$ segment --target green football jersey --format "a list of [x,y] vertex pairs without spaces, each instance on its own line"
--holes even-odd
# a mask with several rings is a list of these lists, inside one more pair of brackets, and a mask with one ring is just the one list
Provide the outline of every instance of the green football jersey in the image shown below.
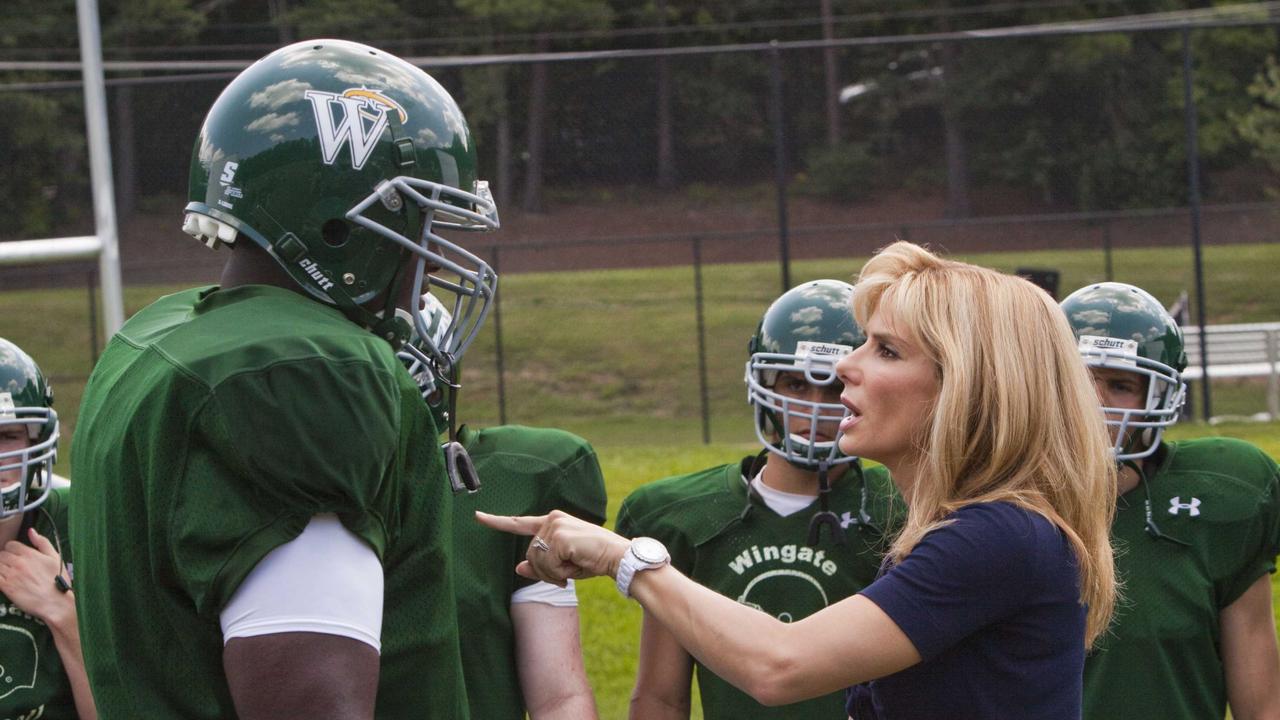
[[[43,622],[28,614],[0,594],[0,688],[0,719],[74,720],[78,717],[70,684],[65,672],[51,632]],[[67,488],[58,488],[50,491],[48,498],[41,506],[25,514],[17,540],[28,545],[27,528],[33,527],[60,551],[64,563],[72,563],[71,547],[67,530]]]
[[[833,484],[828,505],[845,527],[846,543],[837,545],[826,528],[817,547],[807,546],[809,524],[817,505],[782,518],[749,491],[746,475],[754,457],[741,462],[662,480],[641,486],[624,501],[617,519],[617,531],[626,537],[650,536],[667,545],[673,566],[708,588],[790,623],[855,594],[874,580],[886,547],[885,532],[900,515],[901,504],[883,467],[862,470],[855,463],[848,474]],[[705,719],[784,719],[845,718],[843,692],[781,707],[765,707],[705,668],[695,664]],[[858,521],[863,510],[871,519],[870,525]]]
[[1119,497],[1112,533],[1122,594],[1112,626],[1086,660],[1084,679],[1084,717],[1088,719],[1165,720],[1223,718],[1227,701],[1220,647],[1220,613],[1261,577],[1276,570],[1275,560],[1280,548],[1280,478],[1275,461],[1251,444],[1228,438],[1206,438],[1162,445],[1149,479],[1151,513],[1161,533],[1184,543],[1154,538],[1146,532],[1145,494],[1141,485]]
[[245,286],[231,289],[194,289],[163,298],[136,314],[109,343],[85,388],[72,455],[74,474],[71,532],[86,541],[77,549],[77,603],[86,665],[101,715],[108,718],[227,718],[236,716],[223,673],[219,614],[245,577],[269,551],[297,537],[315,514],[331,513],[379,554],[385,572],[377,718],[467,718],[451,569],[452,505],[433,421],[414,384],[387,343],[346,319],[340,312],[282,287]]
[[477,494],[455,496],[454,545],[457,553],[455,571],[459,616],[463,639],[463,662],[472,717],[485,720],[524,719],[525,706],[518,676],[510,604],[511,593],[535,581],[516,575],[513,568],[524,558],[529,538],[500,532],[479,525],[474,518],[475,510],[504,515],[540,515],[557,508],[593,523],[603,523],[606,512],[606,494],[602,475],[595,452],[585,440],[566,431],[517,426],[500,426],[473,431],[463,426],[458,435],[473,461],[482,484]]

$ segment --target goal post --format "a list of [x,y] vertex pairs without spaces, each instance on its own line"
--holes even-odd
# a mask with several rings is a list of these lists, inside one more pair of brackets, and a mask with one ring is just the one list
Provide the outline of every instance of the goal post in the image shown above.
[[78,31],[80,44],[95,225],[95,235],[0,242],[0,265],[8,265],[64,262],[97,258],[102,298],[102,325],[107,339],[122,327],[124,316],[123,296],[109,139],[106,102],[97,0],[77,0]]

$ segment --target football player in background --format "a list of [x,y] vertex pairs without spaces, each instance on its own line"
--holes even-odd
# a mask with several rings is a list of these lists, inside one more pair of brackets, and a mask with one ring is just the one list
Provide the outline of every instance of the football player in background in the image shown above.
[[411,334],[413,304],[429,284],[452,295],[461,335],[473,333],[493,297],[493,271],[441,232],[496,229],[499,219],[485,183],[476,179],[475,148],[464,118],[450,94],[419,68],[369,46],[337,40],[310,40],[281,48],[253,64],[229,84],[210,109],[193,150],[190,194],[183,229],[211,247],[232,246],[219,284],[163,297],[132,317],[107,346],[85,389],[73,452],[72,536],[81,539],[76,587],[88,675],[103,716],[126,718],[467,718],[453,583],[451,502],[434,420],[396,355]]
[[53,475],[60,430],[51,388],[36,363],[16,345],[0,337],[0,549],[0,661],[5,683],[0,696],[0,718],[89,719],[98,717],[84,670],[70,570],[72,558],[67,529],[67,489],[65,480]]
[[1235,720],[1280,719],[1280,663],[1272,605],[1271,579],[1280,547],[1280,473],[1274,460],[1247,441],[1218,437],[1172,442],[1162,442],[1162,431],[1176,422],[1187,389],[1180,375],[1187,363],[1181,329],[1156,299],[1136,286],[1110,282],[1086,286],[1061,302],[1095,381],[1120,467],[1117,508],[1112,530],[1118,574],[1127,600],[1117,606],[1115,621],[1086,662],[1084,681],[1084,717],[1165,720],[1223,718],[1228,705]]
[[[863,469],[857,458],[842,454],[836,444],[838,423],[845,413],[833,364],[867,340],[850,312],[852,285],[836,280],[816,280],[793,288],[771,303],[751,340],[745,378],[761,452],[733,463],[645,484],[624,500],[616,525],[623,537],[655,537],[670,550],[672,565],[707,587],[791,623],[854,594],[874,580],[884,548],[884,531],[890,526],[895,492],[884,468]],[[640,656],[630,714],[631,720],[689,719],[691,703],[691,678],[696,665],[704,718],[795,718],[844,717],[843,692],[783,707],[766,707],[695,662],[663,625],[646,614],[643,622]]]
[[628,539],[560,512],[526,518],[477,514],[479,523],[534,538],[518,573],[560,584],[571,578],[610,576],[623,596],[634,598],[702,664],[764,704],[780,705],[818,698],[848,686],[847,715],[865,719],[1008,718],[1079,720],[1085,651],[1108,626],[1115,596],[1110,527],[1116,471],[1094,389],[1061,309],[1041,290],[1019,278],[939,256],[901,240],[878,251],[862,268],[853,295],[853,314],[869,339],[835,363],[835,373],[844,385],[838,445],[845,453],[882,461],[908,503],[901,530],[895,533],[882,574],[861,591],[793,623],[704,587],[673,567],[664,544],[652,537]]
[[448,424],[451,436],[466,452],[479,483],[479,491],[454,497],[455,575],[464,672],[472,717],[493,720],[552,720],[596,720],[595,700],[583,666],[577,595],[572,581],[564,588],[518,576],[513,570],[529,547],[527,539],[486,528],[474,522],[475,511],[509,514],[542,514],[558,508],[596,524],[604,522],[607,502],[603,476],[593,448],[584,439],[563,430],[509,425],[474,430],[463,426],[454,434],[460,359],[465,348],[445,334],[453,325],[449,311],[430,293],[422,297],[423,326],[433,335],[425,353],[436,360],[430,368],[411,356],[402,356],[442,428]]

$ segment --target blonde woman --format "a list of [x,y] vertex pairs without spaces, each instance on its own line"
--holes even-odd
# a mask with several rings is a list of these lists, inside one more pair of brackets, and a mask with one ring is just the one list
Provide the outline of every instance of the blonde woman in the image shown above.
[[480,517],[494,528],[535,535],[520,573],[552,581],[611,574],[623,594],[636,598],[698,661],[765,704],[789,703],[851,685],[848,710],[856,718],[1080,718],[1083,653],[1110,621],[1115,591],[1109,529],[1116,478],[1095,396],[1065,319],[1049,297],[1025,280],[942,258],[901,241],[879,252],[862,270],[853,297],[854,314],[869,340],[837,364],[848,415],[841,424],[841,450],[884,463],[908,504],[908,517],[879,578],[862,592],[790,625],[700,587],[669,566],[662,548],[649,539],[626,540],[557,512],[539,518]]

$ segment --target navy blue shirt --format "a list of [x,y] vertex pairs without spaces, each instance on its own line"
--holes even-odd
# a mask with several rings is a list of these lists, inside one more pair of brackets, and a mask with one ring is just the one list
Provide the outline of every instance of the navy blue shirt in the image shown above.
[[848,711],[855,720],[878,720],[1035,718],[1039,720],[1079,720],[1081,713],[1086,608],[1079,603],[1078,568],[1072,546],[1058,528],[1041,515],[1005,502],[970,505],[950,515],[951,524],[928,533],[902,562],[891,567],[861,593],[882,609],[905,633],[924,660],[901,672],[849,689]]

